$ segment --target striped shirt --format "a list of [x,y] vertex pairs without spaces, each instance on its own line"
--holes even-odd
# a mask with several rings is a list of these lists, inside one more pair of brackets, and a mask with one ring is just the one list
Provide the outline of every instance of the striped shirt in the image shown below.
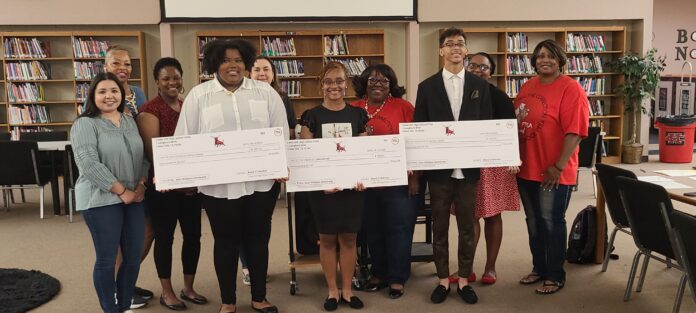
[[74,123],[71,129],[71,139],[76,162],[80,175],[75,185],[76,203],[77,211],[103,206],[121,203],[121,199],[116,194],[111,192],[112,185],[118,180],[129,190],[134,190],[141,178],[147,176],[149,164],[144,155],[143,144],[134,119],[121,113],[120,128],[115,126],[111,121],[101,117],[80,117]]
[[[288,124],[286,112],[282,99],[276,91],[267,83],[244,78],[240,87],[236,91],[231,92],[221,85],[216,78],[194,87],[184,101],[174,136],[230,131],[276,127],[280,127],[284,130],[286,139],[288,138]],[[257,191],[262,192],[269,191],[273,185],[273,179],[247,182],[205,186],[198,187],[199,192],[217,198],[236,199],[246,195],[250,195]]]

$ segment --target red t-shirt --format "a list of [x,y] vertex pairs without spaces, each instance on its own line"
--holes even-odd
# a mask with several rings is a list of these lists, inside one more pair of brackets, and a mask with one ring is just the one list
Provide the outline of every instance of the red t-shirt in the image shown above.
[[[576,134],[582,137],[587,137],[589,122],[589,109],[587,96],[581,86],[574,80],[567,76],[563,75],[550,84],[542,84],[538,77],[533,78],[523,85],[514,102],[515,110],[517,116],[519,130],[520,152],[522,163],[518,176],[523,179],[540,182],[544,181],[543,172],[557,161],[561,153],[565,134]],[[560,178],[560,184],[567,185],[576,185],[578,158],[578,149],[576,149],[565,166]]]
[[[160,133],[160,137],[166,137],[173,136],[179,118],[180,112],[173,110],[159,95],[144,104],[139,110],[139,112],[146,112],[154,115],[159,119]],[[180,105],[184,104],[179,100]]]
[[[368,116],[372,115],[367,124],[367,131],[368,135],[386,135],[399,134],[399,124],[412,122],[414,109],[413,105],[409,102],[401,98],[389,97],[380,111],[375,115],[380,106],[368,106],[367,110]],[[365,98],[350,104],[354,106],[365,109],[366,102]]]

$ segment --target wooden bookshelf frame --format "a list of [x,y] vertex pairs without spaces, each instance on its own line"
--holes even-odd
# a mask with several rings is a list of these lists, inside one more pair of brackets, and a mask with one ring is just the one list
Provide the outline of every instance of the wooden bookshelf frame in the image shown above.
[[[0,32],[0,40],[3,44],[0,48],[0,94],[0,132],[10,132],[13,127],[45,127],[52,130],[68,130],[78,113],[78,108],[83,102],[75,97],[76,89],[78,84],[90,82],[92,80],[76,79],[74,74],[75,62],[90,62],[103,60],[103,58],[76,58],[72,43],[75,38],[93,38],[97,40],[108,40],[111,45],[117,44],[129,50],[133,65],[133,71],[128,83],[140,86],[146,94],[148,89],[147,78],[147,66],[145,50],[145,38],[142,32],[134,31],[48,31],[28,32]],[[37,38],[50,42],[50,56],[45,58],[15,58],[5,57],[4,39],[13,37]],[[51,79],[45,80],[8,80],[5,65],[19,61],[40,61],[50,64],[52,72]],[[16,104],[36,104],[54,108],[49,111],[52,123],[33,123],[19,124],[10,122],[9,107]],[[13,83],[39,83],[43,85],[46,101],[28,102],[10,102],[8,86]],[[54,68],[59,68],[59,73],[54,72]]]
[[[256,48],[258,53],[262,54],[263,39],[267,37],[294,38],[297,55],[293,56],[270,56],[269,58],[275,60],[302,60],[305,65],[305,72],[303,76],[295,77],[278,77],[278,82],[298,80],[302,82],[301,91],[301,96],[291,98],[296,116],[298,119],[304,111],[320,104],[322,99],[318,76],[321,69],[326,63],[328,58],[364,58],[368,65],[386,62],[385,58],[384,29],[334,29],[330,30],[299,30],[295,31],[251,30],[220,31],[212,30],[195,32],[194,45],[197,67],[197,77],[199,83],[211,78],[203,78],[200,65],[202,58],[199,42],[202,38],[213,37],[220,39],[240,38],[250,41]],[[324,38],[336,35],[346,35],[351,54],[343,55],[324,55]],[[356,100],[353,88],[349,87],[346,99],[349,101]]]
[[[539,41],[547,39],[553,39],[557,42],[567,51],[566,41],[567,35],[572,33],[604,35],[608,41],[604,43],[607,51],[587,52],[566,52],[569,57],[585,55],[592,56],[599,55],[605,64],[625,54],[627,50],[627,33],[625,26],[595,26],[591,27],[511,27],[462,28],[467,35],[467,47],[470,55],[479,52],[485,52],[491,55],[496,61],[497,68],[490,81],[503,90],[507,89],[507,79],[531,77],[536,75],[517,74],[513,75],[507,73],[507,57],[512,56],[531,56],[534,48]],[[621,163],[621,148],[624,138],[624,108],[623,99],[613,93],[614,88],[623,83],[623,75],[607,71],[609,67],[603,66],[604,72],[598,73],[566,74],[572,77],[591,77],[596,78],[603,77],[608,79],[603,95],[588,96],[589,101],[600,100],[606,100],[603,115],[590,116],[591,123],[602,124],[605,134],[603,138],[607,148],[606,156],[602,158],[602,163]],[[507,35],[521,32],[528,34],[528,52],[508,52]],[[439,66],[443,66],[443,61],[440,57]],[[567,73],[567,67],[563,70]]]

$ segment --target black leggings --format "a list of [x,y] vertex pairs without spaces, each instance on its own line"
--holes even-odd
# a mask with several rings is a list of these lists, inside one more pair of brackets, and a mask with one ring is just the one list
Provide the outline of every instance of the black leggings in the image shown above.
[[173,191],[162,193],[157,191],[152,188],[148,188],[146,198],[154,231],[154,255],[158,276],[162,279],[171,279],[173,237],[178,220],[183,237],[182,251],[181,256],[184,275],[195,275],[200,253],[201,221],[201,209],[200,198],[198,194],[187,196],[182,193]]
[[245,254],[248,262],[251,284],[252,301],[261,302],[266,298],[266,279],[269,255],[268,247],[271,231],[271,219],[279,191],[280,185],[276,182],[268,192],[258,192],[236,199],[216,198],[202,194],[202,204],[206,211],[214,238],[214,263],[220,289],[223,304],[236,304],[236,283],[240,243],[244,242]]

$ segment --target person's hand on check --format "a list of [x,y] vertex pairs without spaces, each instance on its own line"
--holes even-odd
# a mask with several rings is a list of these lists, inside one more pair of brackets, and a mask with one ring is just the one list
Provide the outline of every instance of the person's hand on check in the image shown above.
[[276,182],[283,183],[288,181],[289,179],[290,170],[288,167],[288,175],[287,177],[279,178],[275,179]]
[[508,172],[513,175],[519,173],[520,171],[520,167],[518,166],[509,166],[508,168]]
[[363,183],[361,182],[357,182],[355,188],[353,188],[357,191],[364,191],[366,189]]
[[324,190],[324,193],[327,194],[333,194],[342,190],[341,188],[335,187],[335,188],[327,190]]

